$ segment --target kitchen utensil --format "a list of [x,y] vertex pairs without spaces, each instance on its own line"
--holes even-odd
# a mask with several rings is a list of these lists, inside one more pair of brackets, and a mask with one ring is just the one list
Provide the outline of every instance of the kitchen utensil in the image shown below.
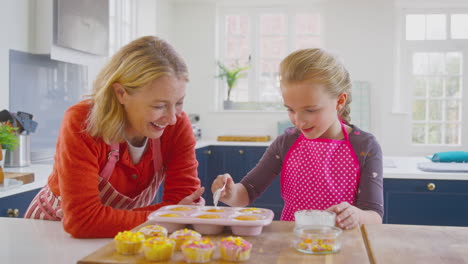
[[227,178],[223,186],[217,190],[215,192],[213,195],[213,202],[215,207],[217,207],[218,202],[222,191],[224,190],[227,183]]

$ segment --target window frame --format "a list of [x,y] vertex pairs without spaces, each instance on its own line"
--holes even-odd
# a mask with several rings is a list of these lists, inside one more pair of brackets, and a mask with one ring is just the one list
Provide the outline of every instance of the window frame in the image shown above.
[[[437,152],[442,150],[440,149],[451,150],[460,149],[464,146],[468,146],[468,137],[463,135],[468,135],[468,119],[468,115],[463,113],[467,111],[468,107],[468,39],[451,39],[450,32],[450,15],[455,14],[468,14],[468,8],[408,8],[402,7],[397,13],[398,24],[397,33],[398,52],[399,56],[396,64],[399,69],[397,72],[397,87],[394,92],[393,114],[398,114],[403,113],[408,115],[407,122],[408,131],[405,141],[411,149],[419,152]],[[419,52],[427,53],[430,52],[444,53],[451,52],[459,52],[462,54],[461,91],[461,102],[459,135],[460,139],[459,144],[417,144],[412,142],[413,130],[413,103],[414,101],[412,75],[413,54]],[[406,15],[411,14],[446,14],[446,40],[406,40]],[[442,127],[444,128],[447,123]]]
[[[217,37],[216,46],[217,60],[223,62],[227,60],[225,52],[226,39],[225,22],[226,15],[247,15],[249,19],[250,32],[249,33],[250,55],[251,59],[250,63],[251,67],[248,70],[248,87],[249,99],[253,97],[253,100],[247,102],[263,105],[259,98],[260,89],[252,88],[260,85],[260,66],[261,62],[260,51],[260,18],[262,14],[280,13],[286,15],[286,31],[285,38],[286,50],[283,58],[296,49],[294,39],[297,34],[294,25],[294,15],[298,13],[304,13],[319,14],[319,26],[320,47],[325,47],[324,16],[324,10],[321,4],[322,1],[312,1],[312,3],[300,5],[294,4],[284,5],[272,4],[268,5],[262,4],[257,4],[247,5],[243,4],[235,5],[217,5]],[[226,97],[226,91],[224,88],[224,80],[217,79],[215,97],[216,103],[215,110],[222,112],[226,111],[231,112],[285,112],[282,110],[246,110],[224,109],[223,102]],[[283,103],[280,96],[278,103]]]

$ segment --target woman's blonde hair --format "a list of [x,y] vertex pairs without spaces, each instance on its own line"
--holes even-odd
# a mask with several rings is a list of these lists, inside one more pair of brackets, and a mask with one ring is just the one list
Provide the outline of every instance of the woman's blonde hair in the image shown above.
[[344,106],[338,113],[342,120],[349,124],[350,120],[350,108],[349,104],[351,103],[351,82],[349,74],[342,63],[336,58],[336,57],[322,49],[304,49],[293,52],[284,59],[282,61],[280,65],[280,80],[282,85],[287,84],[300,82],[308,80],[313,80],[321,83],[325,85],[328,91],[332,96],[337,97],[342,93],[346,92],[348,96],[347,100]]
[[163,40],[153,36],[146,36],[137,39],[124,46],[112,57],[110,61],[101,71],[96,78],[91,96],[92,107],[88,116],[86,130],[91,136],[102,138],[107,144],[121,142],[124,140],[124,133],[126,118],[123,106],[119,103],[112,87],[113,83],[118,83],[123,86],[127,93],[132,94],[146,85],[163,76],[170,76],[182,80],[188,81],[188,72],[187,67],[184,61],[173,48],[170,44]]

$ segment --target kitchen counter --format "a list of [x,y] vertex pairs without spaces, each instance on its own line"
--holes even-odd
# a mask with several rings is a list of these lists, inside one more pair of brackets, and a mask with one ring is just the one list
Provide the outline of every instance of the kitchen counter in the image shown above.
[[[417,163],[422,162],[428,162],[428,159],[421,157],[384,156],[384,178],[405,179],[429,179],[452,180],[468,180],[468,173],[452,173],[426,172],[422,171],[417,168]],[[47,179],[52,170],[53,160],[32,164],[31,166],[20,168],[5,168],[4,171],[15,172],[35,172],[35,182],[21,186],[7,191],[0,192],[0,198],[5,197],[35,189],[43,187],[47,183]],[[214,141],[197,141],[196,149],[209,146],[256,146],[265,147],[269,146],[272,142],[220,142],[212,140]]]
[[[289,239],[292,235],[293,222],[285,222],[275,221],[265,228],[260,236],[250,238],[254,244],[250,263],[370,263],[384,264],[393,263],[468,263],[467,243],[468,227],[421,226],[415,225],[364,225],[362,231],[358,229],[344,231],[342,250],[336,254],[317,256],[301,254],[290,247]],[[60,222],[39,220],[23,219],[0,218],[0,254],[2,263],[23,263],[46,264],[76,263],[80,260],[84,263],[105,263],[92,261],[101,261],[103,256],[107,256],[112,248],[111,239],[74,239],[64,232]],[[112,259],[112,263],[125,263],[126,257]],[[396,236],[391,234],[401,234]]]
[[57,221],[36,220],[13,218],[0,218],[0,249],[1,263],[15,263],[21,264],[26,263],[43,264],[76,263],[80,259],[111,241],[111,239],[75,239],[63,231],[62,223]]

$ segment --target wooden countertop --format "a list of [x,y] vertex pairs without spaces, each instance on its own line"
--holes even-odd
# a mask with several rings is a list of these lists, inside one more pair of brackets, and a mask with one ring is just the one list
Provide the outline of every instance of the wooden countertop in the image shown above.
[[381,264],[422,263],[426,264],[455,263],[468,263],[468,227],[434,226],[398,225],[382,224],[384,225],[363,225],[363,234],[367,242],[368,250],[372,263]]
[[[291,247],[291,239],[294,237],[293,232],[294,222],[288,222],[274,221],[271,225],[264,227],[261,235],[247,238],[253,245],[250,261],[242,262],[243,263],[288,263],[327,263],[331,264],[338,263],[359,263],[361,264],[370,263],[360,229],[355,229],[343,232],[342,237],[342,247],[341,251],[335,254],[323,255],[312,255],[301,253]],[[145,260],[143,255],[133,256],[123,256],[116,253],[114,243],[110,242],[105,246],[79,261],[80,264],[139,263],[154,263]],[[170,262],[157,262],[160,263],[184,263],[182,253],[177,251]],[[210,263],[222,263],[226,264],[231,262],[221,261],[217,251]],[[229,232],[218,236],[209,236],[214,242],[219,241],[221,237],[231,235]]]

